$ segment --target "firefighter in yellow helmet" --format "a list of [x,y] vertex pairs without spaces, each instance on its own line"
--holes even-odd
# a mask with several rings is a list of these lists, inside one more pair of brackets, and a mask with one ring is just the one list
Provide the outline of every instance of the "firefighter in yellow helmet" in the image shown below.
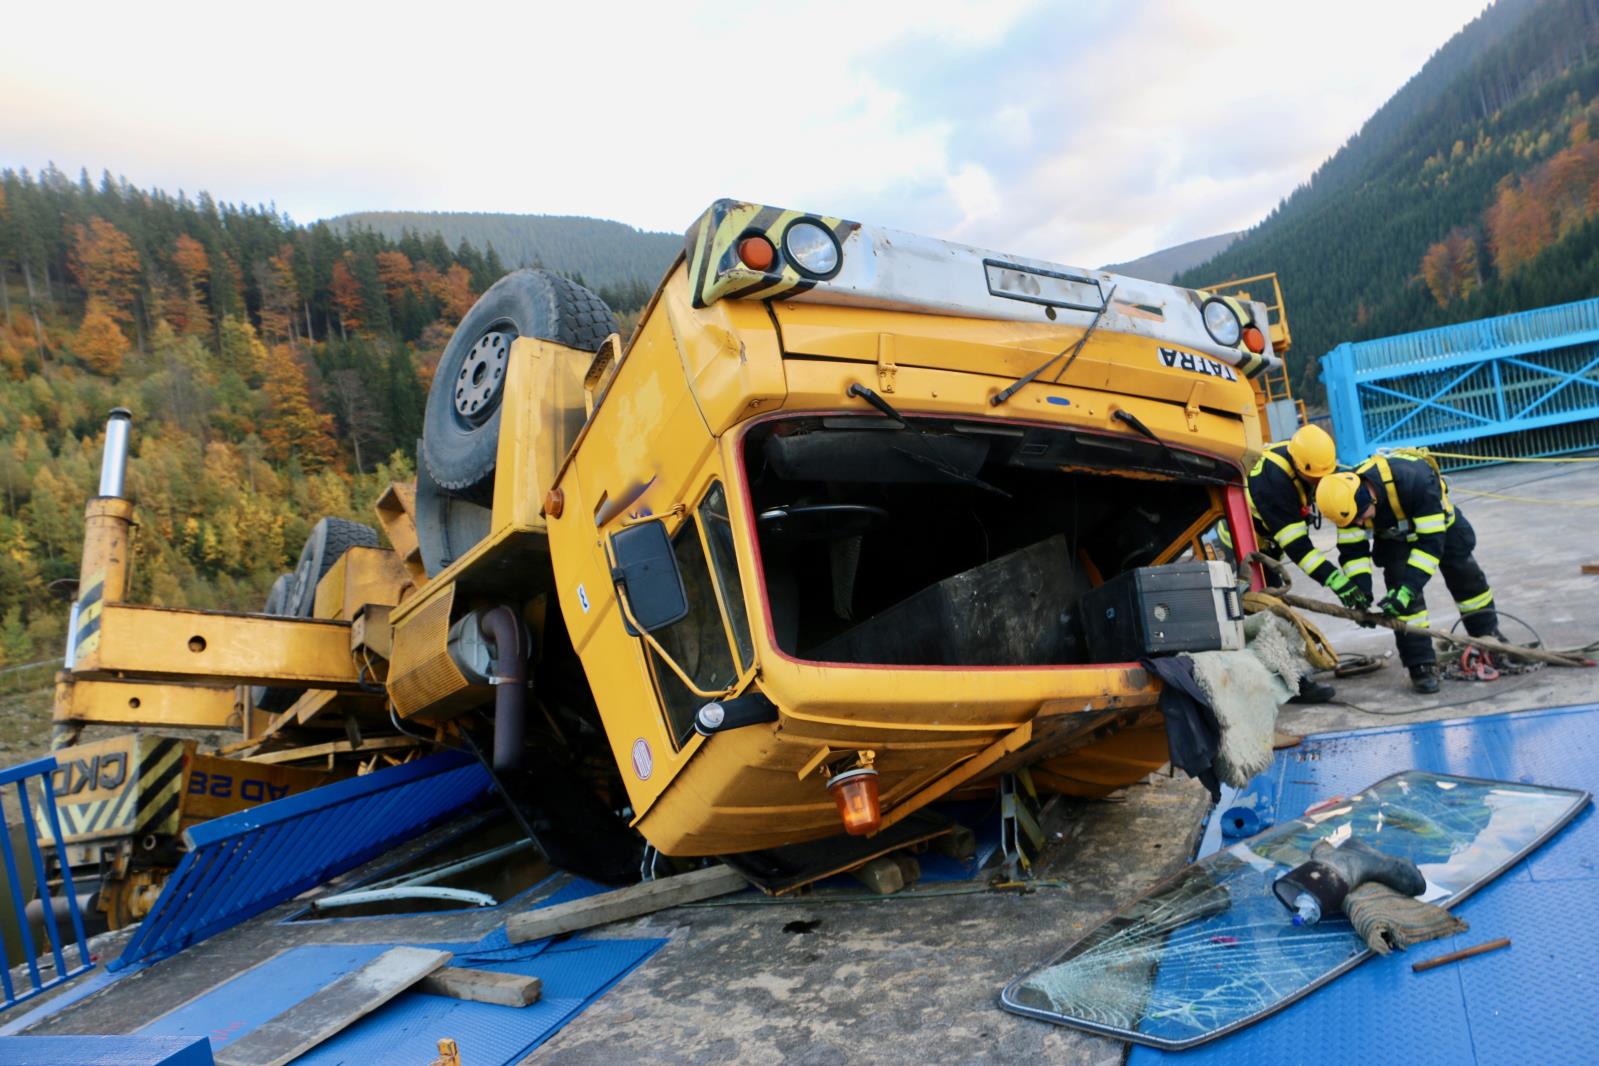
[[[1419,627],[1429,624],[1423,588],[1433,575],[1441,572],[1470,635],[1499,637],[1493,593],[1482,569],[1473,556],[1477,538],[1465,515],[1450,503],[1446,484],[1434,461],[1423,453],[1397,453],[1370,458],[1350,472],[1339,472],[1322,479],[1315,495],[1320,512],[1338,526],[1339,564],[1370,596],[1373,564],[1382,568],[1386,592],[1376,606],[1386,615]],[[1436,693],[1439,687],[1434,648],[1426,636],[1396,634],[1397,648],[1417,692]]]
[[[1320,523],[1314,507],[1316,484],[1336,469],[1335,445],[1331,437],[1319,426],[1309,425],[1299,428],[1288,440],[1269,445],[1248,475],[1246,490],[1260,551],[1279,560],[1285,555],[1310,577],[1329,588],[1347,606],[1359,609],[1370,605],[1370,595],[1350,579],[1341,568],[1316,549],[1310,537],[1310,522]],[[1306,679],[1295,702],[1325,702],[1335,694],[1331,686]]]

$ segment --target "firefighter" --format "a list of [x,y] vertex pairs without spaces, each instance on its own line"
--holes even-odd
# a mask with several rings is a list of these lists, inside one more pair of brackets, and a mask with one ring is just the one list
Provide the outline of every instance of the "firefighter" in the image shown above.
[[[1386,593],[1376,605],[1385,615],[1416,626],[1427,626],[1429,617],[1422,590],[1430,578],[1441,571],[1470,635],[1500,638],[1493,594],[1484,572],[1473,557],[1476,535],[1465,515],[1450,503],[1447,484],[1434,460],[1425,453],[1400,451],[1367,459],[1351,472],[1338,472],[1322,479],[1315,494],[1318,508],[1339,527],[1338,546],[1340,566],[1370,596],[1373,564],[1382,568]],[[1429,637],[1396,633],[1396,645],[1415,691],[1431,694],[1439,690],[1435,653]]]
[[[1318,426],[1310,425],[1299,428],[1289,440],[1269,445],[1249,473],[1246,489],[1260,552],[1279,560],[1286,555],[1306,574],[1333,592],[1345,606],[1361,609],[1371,604],[1369,591],[1363,591],[1345,572],[1314,547],[1310,535],[1310,522],[1320,523],[1313,504],[1317,483],[1336,468],[1335,444],[1330,436]],[[1305,678],[1294,702],[1311,703],[1325,702],[1334,696],[1333,687]]]

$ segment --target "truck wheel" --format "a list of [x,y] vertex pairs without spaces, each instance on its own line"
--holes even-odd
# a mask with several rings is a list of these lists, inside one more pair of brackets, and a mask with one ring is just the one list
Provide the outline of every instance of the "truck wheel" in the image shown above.
[[379,543],[378,533],[367,525],[335,517],[325,517],[317,523],[302,548],[294,575],[294,586],[286,595],[284,614],[296,617],[312,617],[317,584],[350,547],[377,547]]
[[445,492],[481,503],[488,503],[495,466],[500,419],[500,404],[506,364],[512,342],[521,335],[543,339],[581,350],[594,351],[617,327],[611,311],[595,293],[571,281],[543,271],[523,269],[503,277],[484,293],[461,321],[442,354],[425,405],[422,459],[434,480]]
[[[261,613],[269,615],[288,616],[287,603],[294,586],[294,573],[286,573],[279,576],[272,585]],[[251,692],[251,701],[254,706],[263,710],[277,711],[286,708],[297,695],[295,690],[253,685]]]

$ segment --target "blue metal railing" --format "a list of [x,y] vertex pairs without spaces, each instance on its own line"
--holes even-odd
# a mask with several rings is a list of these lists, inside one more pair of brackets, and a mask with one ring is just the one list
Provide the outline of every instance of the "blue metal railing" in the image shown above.
[[187,851],[121,956],[106,967],[113,971],[162,958],[258,914],[368,860],[474,801],[490,787],[491,779],[481,764],[457,752],[448,752],[318,788],[194,826],[184,832]]
[[[76,892],[66,858],[51,776],[58,766],[54,756],[49,756],[0,771],[0,793],[7,786],[15,786],[21,827],[31,862],[31,870],[42,906],[42,920],[54,965],[54,976],[46,977],[40,971],[37,946],[28,919],[22,876],[11,838],[11,827],[0,802],[0,861],[3,865],[30,987],[19,989],[9,973],[7,946],[0,935],[0,990],[3,994],[0,1010],[25,1000],[92,968]],[[64,944],[40,843],[35,801],[48,822],[62,878],[62,889],[73,929],[78,960],[76,968],[67,963],[67,950],[71,945]],[[34,781],[42,790],[37,801],[30,793],[29,784]]]
[[1340,461],[1354,463],[1383,447],[1430,446],[1485,454],[1546,455],[1599,448],[1599,298],[1364,342],[1341,344],[1321,359]]

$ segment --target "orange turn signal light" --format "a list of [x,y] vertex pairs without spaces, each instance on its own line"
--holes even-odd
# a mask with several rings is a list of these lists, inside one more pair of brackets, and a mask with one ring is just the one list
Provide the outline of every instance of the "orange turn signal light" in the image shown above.
[[846,833],[863,837],[877,832],[881,824],[877,771],[869,767],[861,767],[834,775],[828,782],[827,786],[837,805]]
[[1261,330],[1254,326],[1248,326],[1242,332],[1242,340],[1249,351],[1257,355],[1263,353],[1265,346],[1265,339]]
[[744,238],[738,243],[737,250],[740,261],[750,269],[764,272],[770,269],[775,261],[775,248],[769,240],[762,236],[751,235]]

